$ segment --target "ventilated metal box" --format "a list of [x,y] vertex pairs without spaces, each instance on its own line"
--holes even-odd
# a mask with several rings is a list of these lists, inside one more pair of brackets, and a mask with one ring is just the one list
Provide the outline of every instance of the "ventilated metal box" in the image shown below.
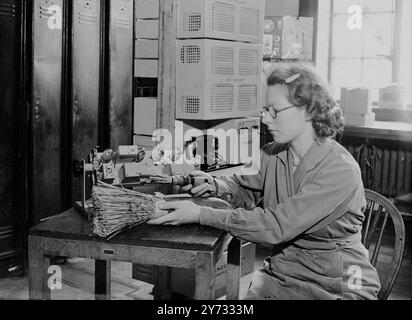
[[261,45],[244,43],[204,39],[195,39],[191,40],[177,40],[176,69],[176,111],[177,119],[207,120],[231,118],[240,118],[255,115],[261,105],[261,90],[262,80],[261,76],[262,52]]
[[262,43],[263,33],[263,26],[265,11],[265,0],[178,0],[178,23],[177,38],[185,39],[190,38],[211,38],[246,42],[257,43]]

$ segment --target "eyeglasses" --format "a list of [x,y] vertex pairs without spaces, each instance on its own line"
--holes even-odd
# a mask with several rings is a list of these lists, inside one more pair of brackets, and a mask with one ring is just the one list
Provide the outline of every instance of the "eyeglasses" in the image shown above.
[[267,113],[274,119],[276,119],[278,114],[282,112],[296,107],[292,105],[283,109],[279,110],[276,110],[274,105],[269,105],[262,107],[261,113],[262,117],[265,117]]

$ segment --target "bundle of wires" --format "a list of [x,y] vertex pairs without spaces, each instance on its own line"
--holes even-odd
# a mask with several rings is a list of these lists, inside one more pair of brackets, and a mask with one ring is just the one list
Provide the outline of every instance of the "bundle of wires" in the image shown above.
[[98,235],[109,239],[126,229],[130,229],[151,219],[152,215],[156,212],[157,204],[163,200],[163,195],[160,194],[150,195],[110,185],[99,181],[97,186],[94,186],[92,194],[93,200],[93,232]]

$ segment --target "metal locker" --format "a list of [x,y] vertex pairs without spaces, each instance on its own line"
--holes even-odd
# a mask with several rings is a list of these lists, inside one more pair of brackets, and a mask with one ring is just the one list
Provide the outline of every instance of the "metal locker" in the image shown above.
[[20,31],[23,25],[23,15],[24,5],[23,0],[0,0],[0,112],[0,158],[0,276],[20,275],[23,271],[24,233],[25,235],[26,213],[25,184],[24,175],[25,171],[24,166],[25,148],[23,143],[25,128],[24,80],[23,71],[24,66],[23,62],[24,48],[23,35]]
[[[86,159],[92,148],[98,145],[99,102],[101,68],[100,59],[100,52],[101,44],[100,40],[101,30],[101,0],[74,0],[73,5],[72,28],[72,94],[73,121],[72,134],[73,159]],[[75,201],[81,199],[81,178],[74,178],[73,185],[73,196]]]
[[133,49],[134,45],[133,30],[133,0],[110,0],[109,58],[110,69],[109,74],[110,97],[109,98],[110,146],[115,149],[120,145],[132,143],[132,128],[133,88]]
[[62,22],[63,0],[33,0],[33,40],[33,74],[32,83],[33,87],[32,98],[32,116],[33,174],[33,204],[31,224],[38,224],[41,219],[61,212],[63,208],[62,204],[61,155],[61,135],[62,125],[61,121],[62,61]]

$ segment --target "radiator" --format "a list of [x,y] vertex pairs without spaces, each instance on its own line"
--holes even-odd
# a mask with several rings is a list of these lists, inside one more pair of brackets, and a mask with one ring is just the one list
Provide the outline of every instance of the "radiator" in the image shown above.
[[412,165],[412,152],[401,149],[381,149],[369,144],[365,144],[359,147],[347,146],[348,151],[352,154],[360,166],[363,181],[365,188],[375,191],[387,197],[396,197],[411,193],[412,185],[411,169]]

